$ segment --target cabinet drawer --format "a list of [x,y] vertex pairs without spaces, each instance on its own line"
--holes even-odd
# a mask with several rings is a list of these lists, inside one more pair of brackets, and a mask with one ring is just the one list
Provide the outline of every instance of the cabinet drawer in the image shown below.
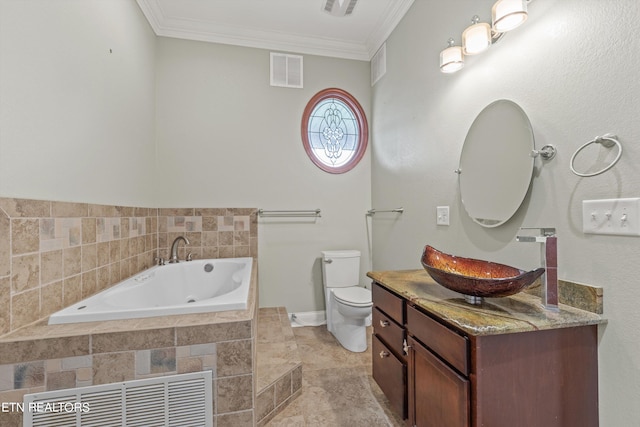
[[405,357],[403,347],[403,342],[405,337],[403,328],[397,324],[389,317],[377,308],[373,308],[373,317],[372,319],[374,332],[394,353],[398,358],[404,361]]
[[404,325],[404,317],[403,313],[404,303],[403,299],[395,295],[378,284],[374,282],[372,286],[372,298],[374,305],[399,324]]
[[372,376],[389,401],[393,409],[405,419],[407,416],[407,409],[406,370],[405,365],[395,357],[391,351],[374,335],[372,339]]
[[469,361],[468,340],[450,329],[414,308],[415,307],[407,306],[407,330],[416,338],[423,343],[461,373],[465,375],[469,375]]

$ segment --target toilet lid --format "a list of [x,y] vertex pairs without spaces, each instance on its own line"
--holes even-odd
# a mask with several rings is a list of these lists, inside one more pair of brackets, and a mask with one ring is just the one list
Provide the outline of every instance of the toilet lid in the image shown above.
[[351,306],[368,306],[372,305],[372,296],[371,291],[362,287],[356,286],[351,287],[339,288],[334,289],[333,293],[337,300]]

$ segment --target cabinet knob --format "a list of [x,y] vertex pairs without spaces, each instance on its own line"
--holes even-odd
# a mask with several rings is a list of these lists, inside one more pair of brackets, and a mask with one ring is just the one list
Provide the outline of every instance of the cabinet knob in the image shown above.
[[381,351],[379,354],[380,358],[382,359],[389,356],[389,353],[385,351]]
[[380,320],[380,326],[384,328],[385,327],[389,326],[389,321],[385,320]]

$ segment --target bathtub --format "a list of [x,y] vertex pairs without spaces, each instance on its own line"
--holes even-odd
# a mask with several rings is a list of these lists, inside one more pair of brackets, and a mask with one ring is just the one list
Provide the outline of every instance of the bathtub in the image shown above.
[[48,324],[59,324],[125,319],[246,309],[250,286],[253,258],[210,259],[189,261],[152,267],[119,283],[114,286],[51,315]]

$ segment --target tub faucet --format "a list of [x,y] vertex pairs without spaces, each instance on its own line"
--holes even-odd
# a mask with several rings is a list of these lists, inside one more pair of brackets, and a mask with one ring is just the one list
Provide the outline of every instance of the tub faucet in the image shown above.
[[531,242],[542,243],[541,248],[541,265],[545,270],[543,277],[542,302],[546,310],[558,311],[557,256],[557,238],[555,228],[546,228],[522,227],[521,230],[530,230],[532,229],[539,230],[540,235],[536,236],[516,236],[517,242]]
[[189,241],[186,237],[182,236],[178,236],[173,242],[171,246],[170,255],[170,257],[168,261],[170,263],[177,263],[179,262],[178,255],[177,250],[178,252],[178,245],[180,240],[184,241],[185,245],[187,245],[191,243]]

